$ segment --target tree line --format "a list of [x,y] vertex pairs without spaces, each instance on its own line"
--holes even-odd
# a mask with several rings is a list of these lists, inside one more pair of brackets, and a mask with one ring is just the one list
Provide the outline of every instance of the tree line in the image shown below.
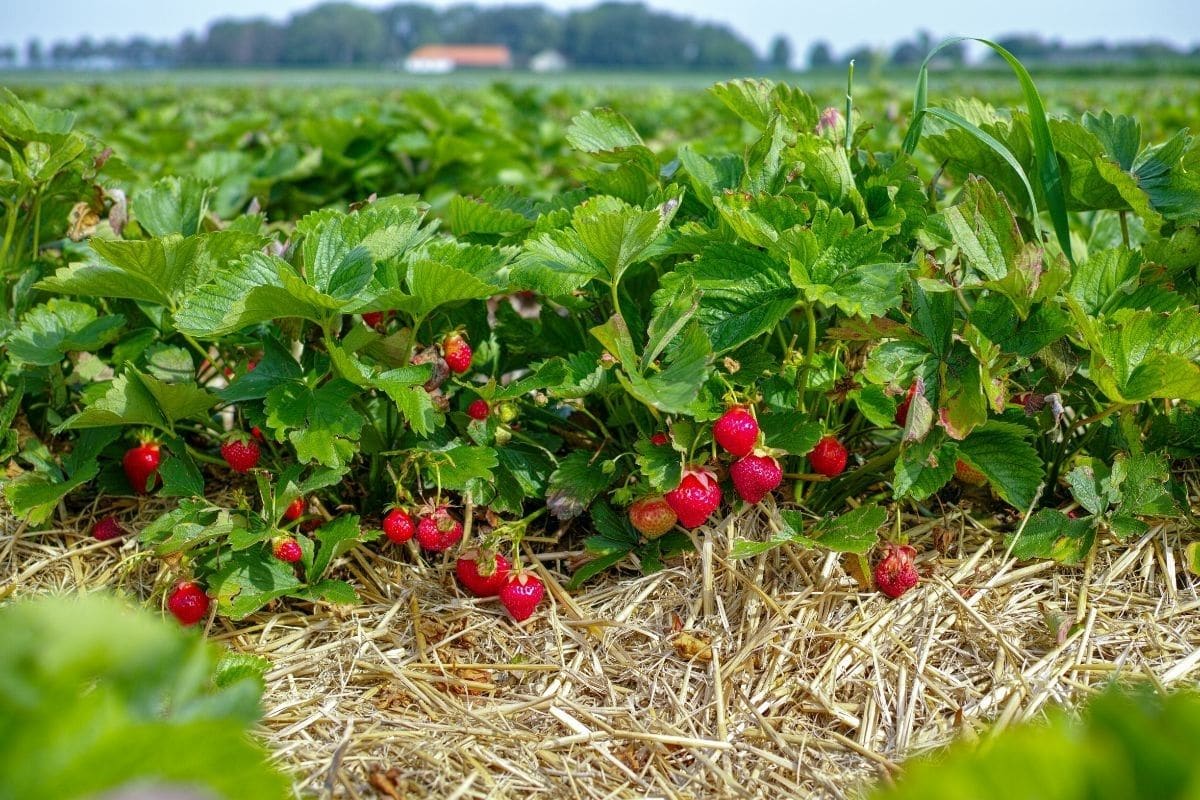
[[[346,2],[328,2],[279,22],[265,18],[216,20],[200,35],[189,33],[174,41],[153,41],[143,36],[97,42],[88,37],[45,45],[37,39],[27,42],[22,60],[16,47],[0,47],[0,66],[24,65],[36,68],[263,67],[379,66],[399,63],[409,53],[423,44],[503,44],[510,48],[518,67],[543,50],[557,50],[575,67],[605,69],[729,70],[763,68],[782,71],[799,66],[790,41],[782,34],[775,37],[764,55],[728,26],[657,11],[640,2],[603,2],[593,7],[561,13],[536,4],[482,8],[468,3],[440,9],[419,3],[401,3],[375,11]],[[1026,62],[1069,65],[1200,60],[1200,47],[1186,50],[1161,42],[1067,44],[1035,35],[998,36],[998,41]],[[841,69],[852,57],[863,69],[878,66],[908,67],[920,62],[937,41],[923,31],[886,49],[864,46],[839,53],[823,40],[811,45],[802,64],[811,69]],[[943,66],[963,66],[967,52],[961,44],[942,51],[938,59]]]

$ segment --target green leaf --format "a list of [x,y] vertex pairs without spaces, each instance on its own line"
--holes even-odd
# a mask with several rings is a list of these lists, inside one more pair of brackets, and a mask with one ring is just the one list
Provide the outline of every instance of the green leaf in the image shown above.
[[709,340],[698,324],[692,323],[685,327],[676,344],[666,355],[667,367],[660,372],[651,371],[646,375],[626,370],[618,371],[618,378],[632,396],[644,403],[665,413],[674,414],[687,413],[709,375],[713,354]]
[[422,387],[429,378],[431,371],[427,365],[398,368],[380,373],[371,380],[372,384],[386,393],[392,400],[413,431],[422,436],[427,436],[444,423],[444,416],[434,407],[431,395]]
[[1025,319],[1021,319],[1012,303],[1004,295],[988,293],[980,297],[971,310],[970,322],[1003,352],[1029,358],[1071,332],[1070,318],[1061,308],[1048,301],[1034,306]]
[[960,252],[963,272],[960,285],[990,287],[1004,294],[1012,303],[1021,319],[1026,319],[1033,303],[1053,294],[1069,275],[1052,260],[1047,261],[1047,256],[1037,244],[1025,242],[1007,201],[982,179],[972,178],[963,189],[962,201],[941,213]]
[[1141,311],[1122,310],[1096,321],[1089,317],[1074,303],[1071,312],[1092,347],[1090,369],[1091,380],[1114,402],[1134,403],[1156,398],[1179,399],[1200,402],[1200,367],[1193,356],[1200,348],[1200,312],[1193,308],[1181,309],[1169,314]]
[[631,264],[636,263],[669,224],[679,201],[672,199],[659,208],[648,210],[633,207],[615,198],[601,196],[592,198],[576,207],[571,224],[578,236],[578,240],[594,260],[602,265],[608,284],[616,283]]
[[866,554],[878,541],[879,531],[887,521],[887,511],[878,505],[863,505],[838,516],[821,520],[815,527],[809,538],[818,546],[836,552]]
[[585,111],[576,115],[565,133],[566,142],[574,148],[590,154],[602,161],[613,163],[635,163],[640,169],[649,174],[656,174],[656,160],[652,152],[642,143],[642,139],[626,118],[611,109],[602,108],[591,111]]
[[524,230],[532,226],[533,222],[528,216],[511,208],[493,204],[486,198],[470,198],[459,195],[452,198],[447,209],[447,220],[452,231],[459,236],[473,233],[486,234],[506,234]]
[[1015,424],[992,421],[974,431],[959,444],[958,453],[987,477],[988,481],[999,496],[1015,508],[1024,511],[1032,505],[1038,488],[1044,479],[1044,468],[1036,449],[1026,440],[1030,429]]
[[301,383],[288,383],[271,388],[266,397],[267,423],[281,442],[285,436],[295,448],[297,457],[302,461],[314,461],[325,466],[339,468],[348,463],[358,453],[356,444],[365,420],[351,405],[350,400],[358,394],[357,387],[345,380],[335,379],[314,390]]
[[774,111],[771,99],[775,84],[770,79],[738,79],[715,84],[708,89],[715,96],[739,117],[760,130],[764,129],[770,121]]
[[444,490],[462,491],[470,488],[473,483],[491,484],[494,480],[493,471],[499,464],[495,449],[488,447],[465,445],[460,445],[443,451],[431,451],[426,469],[427,479]]
[[280,800],[290,794],[289,781],[268,766],[266,749],[249,735],[250,727],[260,716],[261,684],[240,674],[221,674],[218,663],[222,649],[171,623],[99,593],[8,604],[0,610],[0,667],[7,679],[0,689],[0,726],[7,732],[0,756],[0,790],[8,797],[96,797],[126,790],[129,786],[183,786],[211,797],[237,797],[249,800]]
[[27,364],[38,366],[49,366],[62,361],[69,352],[94,351],[117,338],[126,320],[119,314],[108,315],[98,319],[96,309],[86,304],[54,298],[44,304],[34,307],[22,317],[20,324],[7,340],[8,353],[16,365]]
[[325,296],[306,284],[289,264],[276,256],[254,252],[216,274],[213,280],[189,295],[175,316],[175,324],[182,332],[198,336],[215,338],[270,320],[297,317],[321,324],[341,310],[343,303],[335,298]]
[[673,448],[670,444],[656,445],[646,438],[639,438],[635,444],[639,470],[653,489],[660,492],[668,491],[678,486],[682,476],[683,454]]
[[38,288],[65,294],[130,299],[167,307],[173,309],[227,265],[258,250],[264,241],[262,236],[234,231],[219,231],[184,238],[176,234],[155,239],[126,241],[92,238],[90,244],[97,257],[95,261],[74,264],[57,270],[55,275],[38,282]]
[[1014,556],[1020,559],[1051,559],[1068,564],[1080,563],[1091,549],[1095,538],[1094,522],[1091,518],[1070,519],[1066,514],[1054,509],[1041,509],[1031,517],[1018,538],[1014,533],[1007,537],[1006,546],[1010,547]]
[[957,447],[954,443],[931,435],[922,441],[910,443],[901,450],[901,454],[895,465],[895,476],[893,482],[893,495],[897,500],[906,497],[918,501],[927,498],[947,483],[954,474],[954,465]]
[[216,398],[205,390],[188,384],[169,384],[133,369],[127,369],[114,380],[106,392],[60,426],[60,430],[103,427],[121,425],[145,425],[167,432],[173,431],[174,424],[184,419],[206,419],[216,402]]
[[75,442],[72,451],[62,462],[66,477],[51,463],[46,472],[26,472],[4,483],[3,489],[6,500],[13,513],[35,525],[40,525],[47,521],[57,508],[60,501],[76,488],[92,480],[99,472],[99,456],[102,450],[115,440],[119,431],[115,428],[98,428],[85,431]]
[[696,261],[681,266],[663,276],[661,294],[666,296],[683,291],[692,281],[702,294],[697,317],[717,353],[727,352],[762,334],[773,330],[792,310],[801,297],[788,275],[784,266],[764,252],[747,246],[726,244],[705,247]]
[[1108,497],[1102,495],[1097,478],[1091,466],[1082,465],[1072,470],[1065,478],[1075,500],[1090,514],[1099,515],[1106,511],[1110,501]]
[[134,217],[142,228],[155,238],[176,234],[190,236],[199,232],[202,220],[208,209],[210,187],[203,181],[190,177],[169,177],[159,181],[150,188],[135,193],[130,204]]
[[[305,573],[310,584],[315,583],[322,578],[333,561],[353,549],[358,543],[362,536],[360,521],[358,515],[343,515],[323,524],[312,534],[318,545],[311,566]],[[354,603],[356,598],[349,601]]]
[[244,619],[273,600],[291,594],[303,585],[295,575],[292,566],[269,556],[256,549],[229,552],[221,564],[208,578],[208,592],[216,597],[219,611],[234,620]]
[[615,472],[608,474],[601,467],[597,454],[576,450],[564,457],[550,477],[550,483],[547,492],[547,506],[556,518],[566,520],[579,516],[603,490],[607,489],[614,479]]
[[163,458],[158,471],[163,483],[159,492],[160,496],[175,497],[202,497],[204,493],[204,480],[199,468],[191,458],[185,455],[177,455],[173,452]]
[[803,455],[812,450],[822,436],[823,428],[820,421],[810,419],[809,415],[795,411],[777,411],[760,416],[758,420],[767,447],[782,450],[792,455]]
[[1161,454],[1143,453],[1132,455],[1118,454],[1113,461],[1113,477],[1121,476],[1119,483],[1121,494],[1119,503],[1123,514],[1140,516],[1173,516],[1179,513],[1167,486],[1172,476],[1167,461]]
[[265,398],[270,390],[281,383],[300,380],[303,374],[303,369],[295,360],[288,349],[275,338],[267,337],[262,339],[263,351],[256,368],[240,374],[226,387],[218,392],[222,400],[235,403]]
[[881,248],[887,234],[856,226],[853,216],[837,210],[822,210],[816,214],[809,228],[791,230],[782,236],[780,244],[789,257],[789,274],[792,282],[808,300],[839,309],[849,315],[865,317],[882,316],[902,302],[901,286],[907,275],[908,265],[893,263],[881,263]]

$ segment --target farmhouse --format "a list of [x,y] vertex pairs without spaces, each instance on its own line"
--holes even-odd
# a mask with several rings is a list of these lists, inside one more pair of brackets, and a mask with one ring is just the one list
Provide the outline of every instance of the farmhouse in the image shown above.
[[499,45],[426,45],[417,48],[409,54],[404,63],[405,70],[409,72],[431,74],[447,73],[460,68],[509,69],[513,65],[511,52],[507,46]]

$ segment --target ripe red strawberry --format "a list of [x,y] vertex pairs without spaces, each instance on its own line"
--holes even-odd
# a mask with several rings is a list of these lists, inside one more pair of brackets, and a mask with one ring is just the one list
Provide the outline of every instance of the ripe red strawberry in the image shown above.
[[663,432],[655,432],[650,438],[651,445],[662,446],[669,444],[669,438],[667,434]]
[[457,333],[451,333],[444,338],[442,344],[443,357],[450,369],[457,374],[465,373],[469,369],[473,354],[470,346],[462,335]]
[[906,426],[909,408],[917,390],[917,383],[913,382],[907,391],[903,400],[897,406],[894,420],[896,425],[902,427]]
[[422,549],[434,552],[443,552],[459,542],[463,535],[463,526],[444,506],[440,506],[428,515],[421,518],[417,526],[416,539]]
[[295,538],[289,537],[281,537],[274,542],[273,549],[273,554],[275,558],[287,563],[294,563],[300,561],[303,556],[303,552],[299,543]]
[[140,494],[146,494],[157,482],[157,471],[160,461],[160,445],[153,441],[146,441],[128,450],[123,457],[123,468],[129,482],[134,491]]
[[693,466],[686,469],[682,480],[678,487],[664,495],[665,500],[678,517],[680,524],[689,529],[694,528],[704,523],[719,506],[721,501],[721,490],[715,475],[708,469]]
[[284,512],[284,518],[289,521],[294,521],[302,517],[307,509],[307,500],[303,497],[299,497],[292,501]]
[[882,559],[874,567],[874,581],[879,591],[888,597],[894,599],[901,596],[920,581],[915,565],[916,551],[910,546],[906,545],[888,544]]
[[467,409],[468,416],[475,420],[481,421],[486,420],[490,412],[489,404],[484,399],[476,399],[470,403]]
[[519,570],[515,572],[510,572],[499,592],[500,600],[512,618],[519,622],[528,619],[534,612],[545,595],[545,588],[541,579],[532,574]]
[[509,575],[511,567],[510,561],[499,553],[492,553],[492,565],[488,565],[487,556],[476,550],[469,550],[456,560],[456,575],[464,587],[477,596],[482,597],[492,597],[498,595]]
[[782,482],[782,471],[777,460],[770,456],[750,454],[733,463],[730,468],[730,475],[739,496],[748,503],[758,503]]
[[373,312],[366,312],[361,315],[363,321],[368,327],[377,328],[394,314],[392,311],[375,311]]
[[125,532],[123,528],[115,517],[105,517],[98,521],[94,525],[92,533],[94,538],[99,541],[109,541],[124,535]]
[[987,478],[980,470],[961,459],[957,459],[955,463],[955,477],[961,482],[973,486],[982,486],[987,483]]
[[412,518],[404,509],[394,508],[385,515],[382,524],[382,528],[387,538],[394,543],[402,544],[408,541],[413,537],[416,527]]
[[264,440],[262,432],[260,426],[253,426],[250,432],[253,437],[260,442]]
[[243,436],[230,439],[221,445],[220,450],[222,456],[226,462],[235,472],[244,473],[255,467],[259,460],[261,452],[257,441]]
[[170,612],[182,625],[189,626],[199,622],[207,616],[210,602],[203,588],[198,584],[192,581],[180,581],[173,589],[168,598],[167,605]]
[[829,477],[834,477],[840,474],[845,470],[849,453],[845,446],[833,436],[824,436],[808,455],[811,467],[817,473]]
[[758,423],[745,407],[737,406],[728,409],[716,422],[713,427],[713,436],[717,443],[730,454],[740,457],[748,455],[756,445],[759,434]]
[[628,508],[628,516],[633,527],[650,539],[655,539],[665,534],[674,527],[678,519],[677,515],[668,502],[660,495],[651,495],[639,499],[630,504]]

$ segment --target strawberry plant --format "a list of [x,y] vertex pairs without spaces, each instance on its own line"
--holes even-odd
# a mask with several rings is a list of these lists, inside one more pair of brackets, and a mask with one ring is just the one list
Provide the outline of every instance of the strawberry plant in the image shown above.
[[[537,605],[522,549],[531,523],[585,550],[572,587],[611,567],[655,569],[743,504],[761,504],[766,530],[736,530],[735,557],[789,544],[875,557],[911,587],[902,530],[883,546],[879,531],[954,502],[965,492],[1008,527],[1015,555],[1079,561],[1100,537],[1123,540],[1155,520],[1188,514],[1187,491],[1171,464],[1197,455],[1200,331],[1195,262],[1200,218],[1197,148],[1185,132],[1149,145],[1132,117],[1104,113],[1050,118],[1026,70],[997,47],[1018,78],[1024,110],[933,106],[923,67],[907,133],[849,112],[835,125],[807,93],[762,79],[717,83],[696,119],[719,119],[690,141],[646,137],[630,117],[606,107],[574,115],[541,182],[478,186],[467,170],[455,195],[380,194],[344,163],[330,169],[342,192],[304,207],[288,177],[264,181],[266,209],[226,177],[185,176],[129,182],[114,160],[110,178],[79,152],[61,169],[62,193],[92,196],[106,218],[89,240],[52,254],[35,224],[14,246],[38,267],[8,282],[1,414],[26,434],[0,440],[14,466],[3,493],[11,509],[38,525],[87,492],[173,497],[175,504],[139,538],[215,601],[218,613],[240,618],[274,601],[353,603],[341,557],[386,535],[389,555],[449,563],[440,553],[482,553],[483,571],[463,567],[468,590],[503,558],[509,576],[500,590]],[[0,126],[13,153],[65,119],[20,102]],[[23,223],[33,185],[17,181],[3,191]],[[1075,520],[1058,510],[1072,503],[1087,513]]]
[[266,748],[251,739],[247,729],[262,715],[259,703],[267,661],[258,657],[227,653],[180,628],[100,595],[11,603],[0,608],[0,666],[6,678],[0,686],[0,722],[5,732],[4,748],[0,748],[0,798],[42,797],[81,798],[146,790],[151,783],[157,791],[184,790],[218,797],[275,800],[292,796],[288,780],[268,766]]

